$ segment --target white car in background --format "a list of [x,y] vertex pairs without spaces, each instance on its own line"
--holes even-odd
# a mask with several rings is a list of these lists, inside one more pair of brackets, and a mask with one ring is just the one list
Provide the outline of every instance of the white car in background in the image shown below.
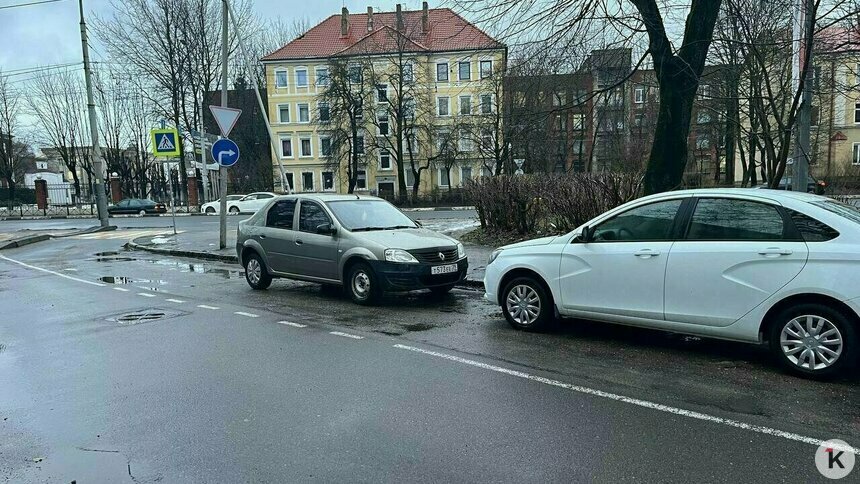
[[228,201],[227,206],[227,210],[229,214],[249,213],[254,213],[267,204],[273,198],[277,196],[275,193],[269,192],[255,192],[245,196],[238,200],[234,201]]
[[529,331],[545,328],[556,315],[567,316],[751,343],[768,343],[774,355],[788,371],[807,377],[826,377],[852,369],[858,355],[860,316],[860,209],[824,197],[800,192],[745,189],[714,189],[669,192],[634,200],[593,219],[569,234],[512,244],[492,252],[485,275],[486,299],[501,305],[504,316],[513,327]]
[[[214,201],[206,203],[201,206],[201,212],[207,214],[211,215],[218,214],[220,210],[220,199]],[[226,199],[228,203],[242,199],[246,195],[239,194],[235,195],[228,195]]]

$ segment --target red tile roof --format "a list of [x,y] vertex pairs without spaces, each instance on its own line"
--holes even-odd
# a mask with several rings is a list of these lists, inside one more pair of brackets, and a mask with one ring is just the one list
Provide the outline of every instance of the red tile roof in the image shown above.
[[341,55],[369,54],[396,51],[400,45],[406,52],[439,52],[503,48],[503,44],[494,39],[448,8],[428,10],[429,24],[428,32],[422,32],[422,10],[403,11],[404,29],[402,33],[396,30],[396,12],[373,13],[373,31],[367,31],[367,13],[348,14],[349,27],[347,36],[341,37],[341,15],[332,15],[309,30],[305,34],[261,59],[267,61],[331,57]]

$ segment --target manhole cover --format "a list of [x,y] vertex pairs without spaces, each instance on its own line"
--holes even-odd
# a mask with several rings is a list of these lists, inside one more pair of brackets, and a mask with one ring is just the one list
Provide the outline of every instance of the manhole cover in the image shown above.
[[140,310],[125,313],[107,318],[106,320],[124,325],[134,325],[174,317],[179,315],[179,312],[155,308],[150,309]]

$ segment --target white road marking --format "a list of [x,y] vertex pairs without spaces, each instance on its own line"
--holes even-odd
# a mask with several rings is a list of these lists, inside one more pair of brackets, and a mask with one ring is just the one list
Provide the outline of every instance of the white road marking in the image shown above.
[[233,314],[244,316],[253,318],[257,318],[259,315],[251,313],[239,311],[237,311]]
[[157,296],[154,294],[140,292],[142,293],[137,293],[137,295],[144,297],[152,298]]
[[[166,228],[159,228],[155,229],[134,229],[130,230],[122,229],[113,231],[99,232],[74,236],[71,238],[86,240],[105,240],[124,239],[129,240],[144,236],[171,235],[173,234]],[[184,231],[177,231],[177,233],[181,233]]]
[[129,289],[124,288],[120,287],[113,287],[112,289],[117,291],[124,292],[129,292]]
[[364,338],[361,336],[356,335],[337,331],[333,331],[329,333],[336,336],[340,336],[359,340]]
[[304,328],[308,326],[303,324],[287,321],[278,321],[278,324],[280,324],[298,328]]
[[219,307],[211,306],[202,304],[197,306],[199,308],[212,310],[216,310],[220,309]]
[[68,268],[64,269],[66,271],[75,272],[79,271],[75,268]]
[[104,288],[105,284],[99,283],[78,278],[57,272],[42,268],[34,266],[0,255],[2,259],[22,266],[30,269],[39,271],[47,273],[78,282],[96,286]]
[[175,303],[180,304],[184,303],[185,301],[177,299],[167,298],[166,301]]
[[[561,388],[588,395],[604,398],[663,412],[690,418],[719,424],[817,446],[823,444],[825,440],[818,439],[759,425],[751,424],[738,421],[634,398],[563,382],[511,369],[488,364],[452,355],[395,343],[394,347],[441,358],[460,363]],[[860,449],[850,446],[837,448],[845,451],[860,455]]]

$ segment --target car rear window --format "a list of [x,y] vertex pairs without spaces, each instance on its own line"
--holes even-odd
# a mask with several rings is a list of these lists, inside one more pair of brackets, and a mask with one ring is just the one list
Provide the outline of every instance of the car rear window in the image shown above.
[[804,214],[792,210],[788,210],[797,230],[805,242],[821,242],[831,240],[839,236],[839,232],[826,224]]

